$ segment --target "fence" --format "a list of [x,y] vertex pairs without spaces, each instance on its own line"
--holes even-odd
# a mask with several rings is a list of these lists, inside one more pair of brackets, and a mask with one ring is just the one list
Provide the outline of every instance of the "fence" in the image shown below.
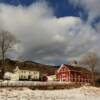
[[41,82],[37,81],[39,82],[33,81],[1,81],[0,83],[0,87],[28,87],[34,89],[60,89],[67,88],[78,87],[84,84],[85,83],[82,84],[81,82],[81,84],[73,82],[56,82],[58,81],[52,82]]

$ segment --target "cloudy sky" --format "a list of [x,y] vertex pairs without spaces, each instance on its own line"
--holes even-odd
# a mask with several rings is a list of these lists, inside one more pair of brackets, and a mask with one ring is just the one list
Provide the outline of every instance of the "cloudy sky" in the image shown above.
[[17,39],[18,39],[22,42],[16,46],[15,45],[16,50],[17,51],[12,54],[13,58],[19,59],[30,60],[42,63],[49,64],[54,64],[58,65],[63,63],[67,63],[68,59],[76,58],[85,53],[89,51],[93,51],[100,55],[100,0],[0,0],[0,30],[4,29],[16,35]]

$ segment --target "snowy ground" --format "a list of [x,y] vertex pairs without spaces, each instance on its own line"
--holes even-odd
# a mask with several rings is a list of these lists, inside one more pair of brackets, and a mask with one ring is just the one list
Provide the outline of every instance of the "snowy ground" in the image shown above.
[[85,87],[84,85],[84,87],[73,89],[57,90],[31,90],[27,88],[14,89],[13,87],[13,89],[9,88],[5,89],[4,87],[4,89],[0,89],[0,100],[100,100],[100,88],[90,87]]

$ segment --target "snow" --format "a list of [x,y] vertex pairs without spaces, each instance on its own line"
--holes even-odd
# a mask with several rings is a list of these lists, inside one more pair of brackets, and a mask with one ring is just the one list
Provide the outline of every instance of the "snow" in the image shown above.
[[33,90],[26,88],[0,88],[0,100],[100,100],[100,88],[92,87],[88,86],[84,86],[80,88],[67,89],[61,90]]

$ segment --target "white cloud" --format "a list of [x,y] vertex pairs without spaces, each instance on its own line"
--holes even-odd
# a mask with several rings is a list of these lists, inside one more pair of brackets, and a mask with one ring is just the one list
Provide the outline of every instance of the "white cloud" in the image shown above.
[[94,20],[96,18],[100,17],[100,0],[69,0],[70,2],[76,6],[78,6],[84,9],[85,11],[88,15],[88,21],[90,22]]
[[89,51],[87,50],[93,49],[93,47],[98,40],[98,36],[96,35],[96,31],[88,24],[83,22],[79,17],[75,17],[69,16],[71,17],[56,18],[53,12],[52,8],[49,7],[45,2],[41,3],[42,2],[38,2],[28,7],[16,6],[18,7],[7,5],[1,4],[0,7],[0,22],[1,22],[0,26],[2,26],[1,28],[5,29],[16,35],[16,36],[20,41],[21,39],[21,44],[17,51],[17,56],[26,59],[30,59],[34,61],[38,61],[42,63],[50,63],[57,64],[66,63],[67,59],[73,57],[78,56],[83,53]]
[[96,29],[98,32],[99,34],[100,32],[100,22],[96,24]]

